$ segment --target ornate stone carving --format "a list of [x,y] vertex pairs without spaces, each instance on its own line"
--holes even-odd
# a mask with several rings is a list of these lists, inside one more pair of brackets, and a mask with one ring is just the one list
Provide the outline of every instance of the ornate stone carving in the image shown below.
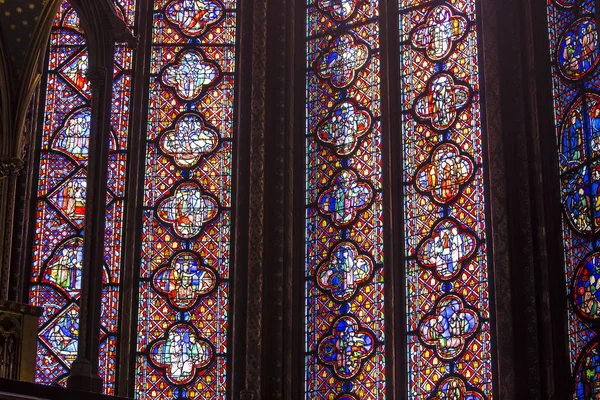
[[21,159],[17,158],[12,158],[6,157],[4,158],[0,158],[0,179],[5,178],[11,176],[17,176],[24,167],[24,163]]

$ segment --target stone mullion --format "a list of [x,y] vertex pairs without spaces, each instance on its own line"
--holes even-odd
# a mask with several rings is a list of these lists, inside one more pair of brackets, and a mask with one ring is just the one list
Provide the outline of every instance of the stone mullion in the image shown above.
[[285,199],[287,165],[289,160],[285,153],[285,142],[290,130],[286,129],[286,113],[290,106],[286,101],[286,95],[289,91],[289,76],[286,76],[287,54],[292,45],[286,36],[289,20],[287,14],[288,0],[269,0],[267,38],[267,77],[274,77],[268,79],[266,89],[267,104],[266,109],[265,198],[265,244],[265,278],[264,282],[265,294],[264,304],[269,305],[268,311],[264,314],[263,340],[270,345],[263,347],[263,375],[265,379],[262,389],[262,398],[282,399],[284,391],[283,381],[285,377],[284,362],[284,339],[285,325],[289,318],[284,319],[283,311],[284,297],[284,267],[289,264],[284,261],[285,246],[291,245],[291,238],[284,233],[286,217],[291,221],[291,215],[286,216],[286,210],[292,211],[291,207],[286,208]]
[[282,174],[283,186],[282,194],[283,198],[282,238],[283,236],[281,291],[282,310],[280,326],[282,336],[281,385],[282,391],[281,398],[287,400],[295,398],[293,391],[293,368],[294,352],[301,352],[302,348],[294,349],[293,332],[295,315],[293,311],[294,259],[294,210],[296,206],[294,196],[294,167],[296,150],[294,144],[296,103],[295,98],[296,83],[295,62],[297,43],[300,39],[296,35],[296,2],[292,0],[287,0],[285,5],[284,16],[286,20],[285,39],[284,45],[286,50],[284,56],[286,61],[285,68],[285,100],[283,135],[281,154],[283,158]]
[[252,56],[250,119],[249,139],[250,145],[248,239],[247,247],[248,251],[247,288],[247,298],[237,303],[238,305],[245,304],[245,338],[246,342],[244,387],[239,397],[245,400],[260,399],[263,384],[262,379],[262,340],[264,303],[263,298],[264,259],[265,169],[265,136],[266,124],[265,120],[266,92],[265,84],[266,80],[267,0],[257,0],[251,3],[245,1],[244,6],[253,8],[251,52]]
[[146,135],[146,117],[148,113],[148,97],[147,82],[149,82],[153,12],[153,0],[138,0],[136,8],[136,20],[139,41],[135,46],[135,60],[133,66],[133,72],[130,109],[130,119],[131,123],[128,144],[128,155],[126,193],[126,206],[124,226],[124,238],[122,252],[122,287],[120,296],[119,339],[117,389],[118,395],[125,397],[135,397],[136,356],[139,290],[138,273],[141,263],[142,234],[143,228],[142,216],[145,179]]
[[101,66],[91,64],[87,72],[92,86],[91,119],[87,188],[83,250],[82,277],[80,308],[80,326],[77,357],[72,366],[68,384],[68,388],[97,392],[101,391],[101,379],[98,374],[98,358],[101,312],[102,272],[104,261],[104,225],[106,209],[108,154],[108,134],[110,130],[110,109],[112,93],[108,72],[113,70],[112,61],[101,62]]
[[[513,334],[505,334],[513,331],[512,303],[513,293],[511,288],[507,236],[508,229],[506,196],[507,186],[505,167],[505,151],[502,133],[503,125],[502,114],[496,111],[500,109],[500,56],[498,46],[499,34],[497,12],[497,2],[493,0],[480,1],[481,40],[482,44],[481,61],[483,67],[482,84],[485,95],[482,105],[482,110],[485,114],[485,124],[483,128],[487,144],[488,183],[490,188],[488,208],[491,210],[489,239],[492,246],[490,276],[491,292],[493,321],[492,330],[495,334],[497,354],[496,369],[496,385],[500,400],[516,398],[513,349],[514,339]],[[502,293],[497,297],[495,293]]]

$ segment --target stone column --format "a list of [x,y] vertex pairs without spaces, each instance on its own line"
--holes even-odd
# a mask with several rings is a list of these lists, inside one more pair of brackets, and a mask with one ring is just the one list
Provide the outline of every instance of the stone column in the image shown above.
[[24,165],[23,161],[18,158],[4,157],[0,157],[0,258],[0,300],[8,300],[9,288],[12,242],[14,220],[15,200],[15,196],[18,176]]
[[[92,86],[92,116],[91,121],[87,178],[86,208],[83,247],[83,259],[81,285],[78,355],[72,366],[67,384],[69,388],[91,392],[101,392],[103,382],[98,374],[98,362],[100,327],[102,286],[102,271],[104,263],[104,233],[106,206],[108,157],[112,86],[110,82],[113,60],[107,57],[103,65],[89,67],[88,76]],[[108,47],[113,47],[112,42]]]

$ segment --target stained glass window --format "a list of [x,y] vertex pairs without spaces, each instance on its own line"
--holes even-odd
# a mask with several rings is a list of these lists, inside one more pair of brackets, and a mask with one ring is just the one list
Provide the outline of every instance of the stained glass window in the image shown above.
[[[66,0],[61,5],[53,23],[45,85],[45,102],[42,137],[40,142],[36,221],[34,237],[30,294],[30,302],[43,308],[44,312],[40,320],[36,376],[37,383],[65,385],[68,371],[77,354],[79,323],[79,300],[81,285],[82,251],[87,179],[86,173],[91,112],[90,106],[91,88],[87,77],[88,57],[85,40],[75,11]],[[132,51],[122,44],[116,48],[110,147],[103,282],[99,370],[104,383],[103,391],[111,395],[115,391],[116,355],[118,328],[121,260],[127,145],[131,83]],[[124,20],[132,27],[135,4],[133,0],[119,0],[114,3]]]
[[68,2],[63,2],[54,20],[52,29],[45,92],[46,99],[39,162],[39,173],[36,208],[36,222],[34,238],[30,298],[31,303],[43,307],[44,312],[39,322],[40,331],[38,343],[36,381],[47,384],[58,383],[64,385],[67,371],[77,356],[79,318],[78,302],[81,286],[83,227],[85,210],[86,174],[90,120],[90,84],[86,77],[88,58],[85,40],[79,24],[79,18]]
[[570,364],[574,382],[573,399],[597,398],[600,394],[600,350],[598,346],[598,329],[596,324],[600,316],[600,255],[597,234],[600,229],[600,164],[598,159],[600,154],[600,97],[597,93],[600,88],[598,33],[595,17],[596,9],[594,1],[564,0],[547,0],[554,94],[554,106],[558,148],[561,198],[563,207],[562,224],[562,235],[565,254],[564,260],[568,301],[568,323]]
[[380,399],[386,396],[385,372],[383,258],[380,95],[379,1],[375,0],[361,2],[349,1],[307,0],[307,41],[306,176],[305,333],[305,399]]
[[406,286],[408,391],[411,399],[433,398],[437,399],[454,398],[488,399],[492,397],[492,375],[487,245],[479,67],[476,0],[443,1],[434,3],[400,0],[400,57],[403,154],[404,166],[404,214]]
[[146,143],[146,156],[141,265],[139,272],[139,294],[136,381],[136,395],[140,399],[188,398],[225,399],[227,391],[227,364],[229,359],[230,267],[232,196],[232,153],[234,149],[234,81],[236,66],[236,0],[154,0],[154,8],[149,81],[145,83],[149,91]]
[[[150,54],[144,75],[136,78],[148,95],[144,108],[144,160],[139,265],[122,266],[123,239],[133,60],[133,51],[122,43],[116,46],[112,102],[101,326],[100,371],[106,393],[114,394],[119,333],[119,303],[123,268],[134,268],[139,296],[136,304],[135,391],[138,399],[189,398],[225,399],[229,392],[230,330],[230,253],[232,246],[232,170],[235,147],[234,106],[238,5],[236,0],[151,0],[152,28],[146,51]],[[492,372],[482,124],[475,0],[424,2],[401,0],[399,10],[400,84],[397,90],[401,107],[398,113],[403,147],[397,162],[402,170],[403,226],[393,228],[404,233],[404,266],[406,280],[407,350],[401,357],[407,365],[407,390],[410,399],[459,397],[484,400],[492,398]],[[384,309],[384,282],[380,35],[380,6],[378,0],[306,0],[306,130],[304,306],[305,399],[379,399],[387,397]],[[64,1],[54,22],[45,92],[46,99],[39,163],[36,220],[30,300],[43,307],[38,348],[37,382],[63,384],[77,351],[88,140],[91,115],[86,46],[75,11]],[[583,132],[594,125],[593,119],[580,117],[563,146],[580,158],[594,147],[592,133],[588,133],[591,146],[580,145]],[[135,0],[115,0],[120,17],[134,29]],[[569,120],[574,122],[595,102],[591,93],[571,106]],[[589,201],[591,161],[581,161],[583,190],[572,192]],[[569,39],[564,57],[574,52],[577,62],[593,70],[588,50],[571,51],[574,39]],[[561,73],[561,79],[581,80],[571,60]],[[589,33],[589,17],[572,30]],[[591,256],[586,259],[588,276],[597,261]],[[562,4],[560,10],[574,10],[575,4]]]

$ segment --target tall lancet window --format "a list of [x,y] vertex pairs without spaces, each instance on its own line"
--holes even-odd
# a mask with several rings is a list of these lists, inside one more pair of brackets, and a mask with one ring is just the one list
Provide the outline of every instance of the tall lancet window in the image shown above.
[[404,160],[404,218],[406,269],[406,306],[407,310],[409,398],[446,398],[462,392],[461,398],[487,399],[492,397],[492,375],[490,313],[484,174],[484,153],[482,127],[476,2],[472,0],[444,1],[434,5],[424,2],[416,6],[414,1],[400,0],[400,57],[402,129]]
[[307,0],[306,125],[306,166],[305,327],[305,399],[380,399],[386,396],[386,375],[384,323],[383,230],[383,201],[381,171],[381,141],[379,0],[347,1]]
[[461,397],[486,400],[492,397],[492,374],[489,281],[488,276],[488,240],[486,232],[486,197],[484,181],[484,152],[481,114],[480,73],[476,0],[441,1],[435,3],[400,0],[400,54],[401,132],[403,143],[404,177],[404,212],[407,330],[407,354],[409,399]]
[[52,28],[45,93],[45,111],[39,157],[39,174],[37,192],[36,227],[33,248],[30,300],[32,304],[43,307],[44,312],[40,320],[40,330],[38,343],[36,381],[43,383],[64,383],[64,379],[77,354],[79,310],[78,303],[81,288],[82,238],[85,209],[86,168],[87,164],[90,117],[90,84],[86,76],[88,57],[85,40],[76,13],[66,1],[61,6]]
[[144,83],[150,92],[147,117],[141,264],[139,270],[139,294],[136,360],[136,394],[139,399],[225,399],[228,387],[227,367],[230,357],[230,264],[232,209],[232,172],[234,143],[234,93],[236,65],[236,0],[203,0],[155,0],[150,51],[149,79]]
[[568,297],[568,315],[569,357],[574,384],[573,399],[597,398],[600,394],[600,350],[598,343],[600,308],[600,245],[598,238],[600,227],[600,73],[598,67],[600,56],[596,18],[596,7],[594,1],[564,0],[548,0],[548,14],[554,95],[554,105],[560,180],[561,199],[563,207],[562,224],[564,255],[564,267]]
[[[66,0],[61,4],[53,23],[43,91],[44,101],[43,119],[37,154],[38,171],[33,251],[31,258],[30,302],[43,308],[40,324],[37,358],[36,381],[40,383],[65,385],[69,368],[77,356],[79,323],[79,301],[81,282],[83,232],[86,201],[86,173],[91,114],[91,86],[87,78],[88,56],[85,39],[76,12]],[[115,384],[119,310],[118,306],[121,283],[121,251],[125,189],[125,170],[127,159],[127,148],[132,55],[130,49],[120,45],[116,49],[113,96],[112,127],[110,134],[110,155],[109,192],[107,196],[106,228],[102,302],[103,308],[101,327],[99,370],[104,382],[104,393],[114,394]],[[121,16],[131,26],[133,22],[134,2],[120,0],[114,2]]]

